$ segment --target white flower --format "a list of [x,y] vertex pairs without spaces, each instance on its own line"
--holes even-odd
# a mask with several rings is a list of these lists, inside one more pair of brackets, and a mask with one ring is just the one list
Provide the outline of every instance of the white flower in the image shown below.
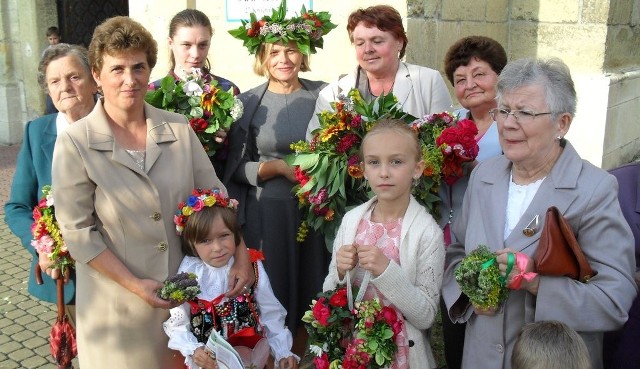
[[46,197],[46,206],[49,207],[50,207],[54,205],[54,201],[53,197],[52,192],[49,192]]
[[[315,345],[310,345],[309,347],[309,351],[316,355],[314,356],[320,357],[324,351],[322,347]],[[326,342],[323,346],[327,346]]]
[[185,82],[183,86],[183,92],[188,96],[198,96],[203,94],[203,90],[202,87],[195,81],[192,80]]
[[236,121],[243,115],[243,109],[244,111],[243,103],[236,97],[234,97],[234,105],[231,109],[230,114],[233,120]]
[[177,65],[175,69],[176,74],[180,80],[186,81],[189,79],[189,75],[185,70],[182,65]]

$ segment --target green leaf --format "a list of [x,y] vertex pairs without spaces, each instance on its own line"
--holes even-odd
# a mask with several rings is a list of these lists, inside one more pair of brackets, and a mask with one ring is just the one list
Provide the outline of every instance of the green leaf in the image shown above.
[[301,169],[305,171],[311,167],[315,166],[319,160],[319,154],[315,153],[303,153],[299,154],[290,154],[285,157],[285,161],[291,166],[295,165],[300,166]]

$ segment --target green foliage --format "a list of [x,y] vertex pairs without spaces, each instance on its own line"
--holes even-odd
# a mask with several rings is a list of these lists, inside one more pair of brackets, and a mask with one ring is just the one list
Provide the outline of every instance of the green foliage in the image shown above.
[[[509,290],[502,283],[499,269],[493,253],[489,251],[486,245],[479,245],[479,247],[467,255],[461,262],[455,271],[455,279],[459,284],[462,292],[468,296],[473,305],[481,309],[496,309],[507,299]],[[494,262],[489,263],[490,260],[494,260]]]

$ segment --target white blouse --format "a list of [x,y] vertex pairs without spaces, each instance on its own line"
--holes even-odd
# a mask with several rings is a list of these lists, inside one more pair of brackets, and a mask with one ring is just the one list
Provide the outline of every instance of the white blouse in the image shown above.
[[505,223],[504,230],[504,239],[506,240],[515,227],[526,210],[537,192],[540,186],[546,177],[540,179],[527,185],[519,185],[513,182],[512,173],[509,184]]
[[[294,356],[299,360],[291,351],[293,341],[291,332],[284,325],[287,312],[275,297],[265,270],[262,263],[258,260],[258,285],[254,292],[254,296],[260,312],[260,322],[264,328],[267,340],[276,363],[283,358]],[[163,323],[163,327],[169,338],[168,348],[180,351],[185,358],[185,364],[190,368],[197,368],[192,358],[194,351],[205,344],[197,341],[196,337],[192,334],[190,324],[190,303],[186,303],[170,310],[171,317]],[[185,256],[177,272],[186,272],[196,274],[202,292],[196,297],[206,300],[211,300],[227,291],[229,270],[234,260],[233,256],[224,267],[216,268],[205,263],[200,259],[196,257]]]

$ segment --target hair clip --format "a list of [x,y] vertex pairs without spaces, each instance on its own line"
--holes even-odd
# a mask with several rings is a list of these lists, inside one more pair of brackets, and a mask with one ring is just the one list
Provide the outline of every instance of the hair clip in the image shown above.
[[534,217],[523,230],[523,234],[528,237],[532,237],[534,235],[538,228],[539,222],[539,215],[535,215]]

